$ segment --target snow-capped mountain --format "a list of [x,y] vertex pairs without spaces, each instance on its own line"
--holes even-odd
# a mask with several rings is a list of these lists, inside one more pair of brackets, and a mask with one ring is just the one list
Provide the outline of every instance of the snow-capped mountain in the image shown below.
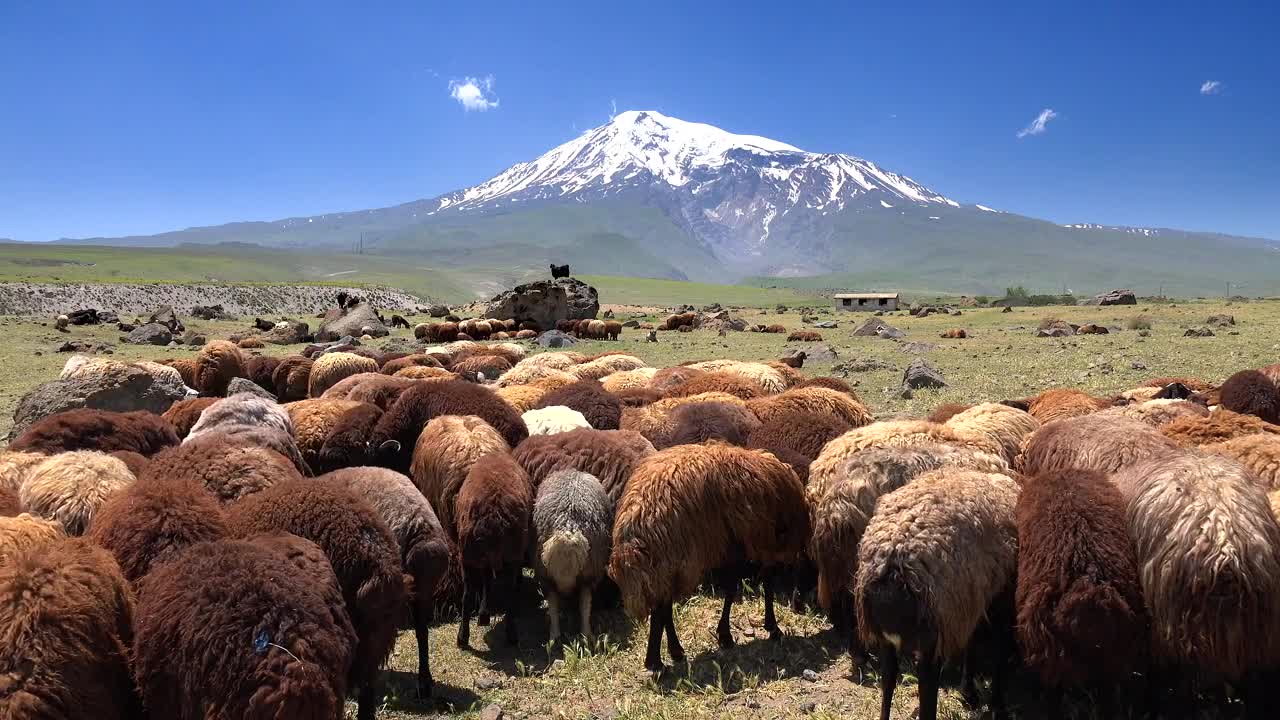
[[609,122],[555,148],[536,159],[516,165],[484,183],[443,196],[429,214],[491,210],[517,203],[564,201],[588,202],[641,190],[719,255],[764,255],[775,223],[790,221],[792,213],[820,216],[854,207],[884,210],[909,206],[946,206],[958,208],[960,204],[914,181],[867,160],[849,155],[807,152],[788,144],[759,136],[734,134],[710,125],[685,121],[653,111],[629,111],[618,114]]

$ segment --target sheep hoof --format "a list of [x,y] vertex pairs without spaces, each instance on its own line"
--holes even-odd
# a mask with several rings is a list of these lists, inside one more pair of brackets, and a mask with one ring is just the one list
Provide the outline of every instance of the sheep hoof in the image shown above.
[[657,662],[646,662],[645,667],[646,671],[656,678],[666,672],[667,668],[664,664],[659,661]]
[[734,647],[736,644],[732,634],[726,633],[718,635],[718,641],[720,649],[728,649]]
[[776,627],[772,629],[768,629],[769,634],[768,639],[771,642],[780,642],[786,634],[779,628]]
[[477,625],[482,627],[486,627],[490,625],[490,616],[482,614],[478,616],[477,621]]
[[434,686],[433,679],[429,677],[424,678],[420,678],[416,690],[418,699],[425,700],[432,698],[434,690]]

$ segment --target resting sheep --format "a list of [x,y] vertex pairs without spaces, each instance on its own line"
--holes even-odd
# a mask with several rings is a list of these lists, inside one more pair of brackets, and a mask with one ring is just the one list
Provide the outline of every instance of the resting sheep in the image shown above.
[[1106,400],[1094,397],[1077,389],[1055,388],[1043,392],[1028,401],[1027,411],[1043,424],[1053,420],[1070,418],[1090,414],[1110,406]]
[[103,453],[92,451],[73,451],[52,456],[34,468],[20,489],[21,506],[29,513],[60,522],[69,535],[82,535],[90,526],[94,515],[106,500],[136,480],[123,461]]
[[1221,407],[1239,413],[1253,415],[1269,423],[1280,423],[1280,389],[1272,378],[1256,370],[1244,370],[1234,374],[1224,382],[1219,391]]
[[533,507],[533,566],[547,599],[551,640],[558,641],[560,637],[560,612],[562,600],[577,593],[582,635],[590,641],[592,637],[590,620],[593,589],[606,574],[609,557],[614,506],[597,478],[576,470],[560,470],[553,473],[539,485]]
[[267,355],[251,355],[245,361],[245,377],[266,391],[274,394],[275,390],[273,375],[281,360],[279,357]]
[[726,372],[717,371],[701,373],[666,392],[666,397],[686,397],[707,392],[724,392],[735,396],[743,400],[751,400],[764,394],[757,383],[738,375]]

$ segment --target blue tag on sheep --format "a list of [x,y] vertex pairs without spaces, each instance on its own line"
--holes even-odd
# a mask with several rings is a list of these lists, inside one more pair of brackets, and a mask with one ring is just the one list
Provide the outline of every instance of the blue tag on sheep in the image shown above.
[[270,636],[266,629],[264,629],[259,631],[254,640],[254,646],[256,654],[261,654],[265,652],[270,643]]

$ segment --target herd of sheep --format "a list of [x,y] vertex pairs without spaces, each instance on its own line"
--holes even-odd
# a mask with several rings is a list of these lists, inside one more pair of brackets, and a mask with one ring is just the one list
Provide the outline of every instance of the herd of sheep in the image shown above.
[[[657,369],[626,353],[528,352],[521,344],[456,340],[463,329],[439,322],[419,334],[439,343],[405,355],[358,348],[311,357],[255,355],[218,340],[192,358],[135,364],[154,374],[176,374],[198,394],[160,414],[80,409],[43,417],[15,438],[0,460],[0,718],[336,718],[351,692],[363,720],[376,713],[380,675],[403,621],[417,633],[419,693],[432,693],[427,634],[441,611],[461,613],[456,643],[467,646],[472,619],[503,613],[506,642],[519,643],[520,584],[530,568],[546,601],[552,639],[563,638],[561,611],[589,638],[593,603],[618,604],[649,628],[643,666],[660,673],[665,661],[685,662],[672,607],[707,584],[725,594],[716,636],[722,648],[735,644],[729,614],[743,579],[758,578],[764,587],[764,627],[773,641],[783,638],[773,600],[784,589],[799,603],[811,592],[847,644],[856,669],[876,658],[886,720],[904,660],[917,668],[921,720],[934,720],[943,668],[957,668],[964,700],[1002,716],[1011,673],[1027,674],[1050,699],[1084,691],[1108,718],[1128,709],[1177,716],[1194,695],[1232,689],[1252,717],[1276,717],[1269,692],[1280,655],[1280,367],[1241,371],[1218,387],[1190,378],[1159,378],[1110,399],[1058,388],[1027,398],[937,408],[928,418],[876,418],[851,387],[837,378],[809,377],[784,364],[713,360]],[[104,373],[120,361],[72,358],[63,374]],[[235,378],[247,378],[259,391],[225,396]],[[495,334],[472,323],[467,337]]]

